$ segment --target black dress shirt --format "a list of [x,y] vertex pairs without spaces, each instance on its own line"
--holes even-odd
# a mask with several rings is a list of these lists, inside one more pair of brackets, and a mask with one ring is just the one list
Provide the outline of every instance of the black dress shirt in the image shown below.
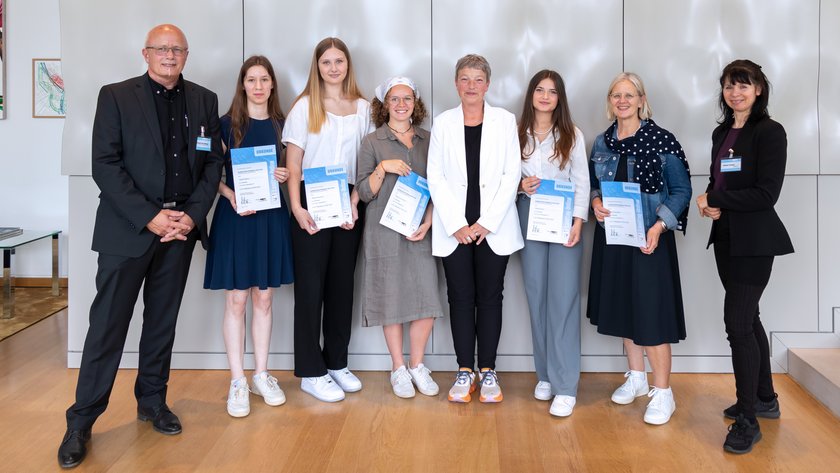
[[164,202],[176,202],[180,204],[188,199],[193,190],[192,176],[187,156],[188,148],[188,120],[186,110],[186,102],[183,77],[179,77],[178,82],[174,88],[168,89],[148,77],[155,99],[154,101],[161,132],[166,169],[166,175],[164,195]]

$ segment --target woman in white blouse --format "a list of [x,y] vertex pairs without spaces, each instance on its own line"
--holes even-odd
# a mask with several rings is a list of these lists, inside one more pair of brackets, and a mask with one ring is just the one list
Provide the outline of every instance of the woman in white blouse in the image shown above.
[[556,71],[542,70],[533,76],[527,89],[519,129],[519,137],[522,154],[522,177],[519,188],[520,194],[517,204],[523,235],[527,236],[531,198],[541,186],[553,185],[554,181],[571,182],[574,186],[573,220],[568,240],[562,243],[549,242],[526,239],[521,258],[524,281],[530,312],[535,367],[538,381],[533,395],[540,400],[553,400],[549,413],[563,417],[571,415],[575,404],[580,372],[580,276],[582,256],[581,229],[588,216],[589,180],[588,164],[583,134],[573,123],[567,101],[564,82]]
[[[287,118],[282,139],[287,148],[288,187],[290,209],[297,223],[291,226],[295,268],[294,348],[295,352],[295,375],[301,378],[301,389],[322,401],[333,402],[344,399],[344,393],[359,391],[363,384],[348,369],[347,358],[351,327],[355,265],[363,226],[363,209],[358,206],[359,198],[353,187],[355,182],[357,154],[362,138],[372,131],[369,102],[364,99],[356,82],[350,54],[346,45],[339,38],[325,38],[315,48],[306,87],[296,100]],[[351,195],[352,219],[338,227],[320,229],[307,210],[302,170],[340,164],[345,168]],[[323,349],[320,344],[323,308]]]

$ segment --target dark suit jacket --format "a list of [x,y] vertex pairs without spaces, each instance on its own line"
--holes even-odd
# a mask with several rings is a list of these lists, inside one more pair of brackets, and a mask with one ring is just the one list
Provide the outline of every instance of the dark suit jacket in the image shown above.
[[[145,227],[162,208],[166,172],[163,144],[152,92],[147,76],[143,75],[118,83],[104,86],[100,91],[93,127],[92,152],[92,176],[100,190],[92,247],[93,251],[120,256],[137,257],[143,254],[157,237]],[[183,209],[194,221],[205,249],[207,239],[206,216],[214,201],[218,188],[223,162],[218,114],[218,100],[216,94],[192,82],[184,81],[188,123],[188,160],[191,167],[194,189]],[[211,143],[211,151],[196,151],[196,143],[202,126]]]
[[[706,190],[709,206],[719,208],[729,216],[731,256],[768,256],[789,254],[794,251],[791,241],[785,228],[774,208],[781,191],[785,173],[787,140],[785,131],[782,125],[766,117],[755,123],[747,123],[741,131],[733,147],[734,155],[741,157],[741,171],[725,173],[726,190],[714,190],[714,173],[710,167],[710,181]],[[729,129],[721,124],[712,133],[712,166]],[[707,248],[712,242],[718,221],[714,221]]]

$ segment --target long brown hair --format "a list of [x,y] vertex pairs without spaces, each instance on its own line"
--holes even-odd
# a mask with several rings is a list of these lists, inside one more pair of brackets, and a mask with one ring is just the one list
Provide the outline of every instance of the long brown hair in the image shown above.
[[353,100],[364,98],[356,82],[353,65],[349,50],[343,41],[334,37],[329,37],[320,41],[316,46],[312,57],[309,74],[306,86],[299,96],[295,99],[295,103],[305,96],[309,96],[308,113],[308,130],[312,133],[319,133],[322,126],[326,120],[326,112],[323,99],[324,91],[324,85],[319,68],[319,59],[329,48],[335,48],[343,52],[347,60],[347,74],[343,82],[342,93],[346,99]]
[[526,155],[526,149],[528,142],[528,131],[533,134],[536,116],[533,104],[533,98],[535,90],[541,81],[545,79],[551,79],[558,93],[558,103],[551,116],[552,125],[551,132],[555,139],[554,153],[549,161],[560,160],[559,168],[563,169],[569,163],[571,150],[576,142],[575,128],[568,105],[564,82],[560,74],[552,70],[544,69],[535,74],[530,81],[524,100],[523,110],[518,130],[522,159],[526,160],[534,152],[533,148]]
[[265,68],[272,81],[272,85],[267,104],[269,116],[275,129],[278,143],[280,142],[282,125],[285,118],[280,106],[278,96],[276,92],[277,84],[276,76],[272,65],[266,57],[258,55],[254,55],[245,60],[242,65],[237,79],[235,91],[231,105],[227,113],[231,118],[231,125],[232,139],[229,139],[230,147],[239,147],[248,128],[250,119],[248,111],[247,98],[244,86],[244,79],[249,69],[254,66],[261,66]]

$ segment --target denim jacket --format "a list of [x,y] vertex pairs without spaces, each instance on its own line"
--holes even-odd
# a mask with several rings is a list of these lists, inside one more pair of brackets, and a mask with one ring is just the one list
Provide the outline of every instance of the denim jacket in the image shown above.
[[[670,230],[685,230],[677,227],[679,217],[686,209],[690,201],[692,190],[689,176],[682,162],[675,156],[671,154],[659,154],[662,164],[662,171],[665,187],[657,194],[641,193],[646,230],[655,224],[657,219],[661,219]],[[602,133],[598,135],[593,145],[590,156],[590,179],[591,183],[590,202],[596,197],[601,198],[600,182],[614,180],[620,159],[620,155],[614,152],[607,147]],[[635,172],[635,156],[628,156],[627,163],[628,182],[634,182]]]

